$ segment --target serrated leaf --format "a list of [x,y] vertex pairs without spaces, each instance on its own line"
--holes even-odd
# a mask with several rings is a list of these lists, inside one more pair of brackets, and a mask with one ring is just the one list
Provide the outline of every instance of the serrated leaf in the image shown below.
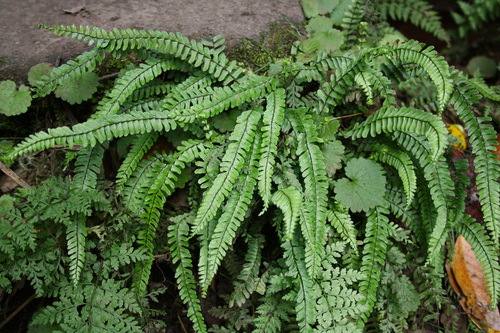
[[340,141],[336,140],[332,142],[324,145],[322,151],[324,157],[325,163],[325,169],[328,177],[332,177],[336,172],[338,170],[341,168],[341,164],[344,157],[344,147]]
[[336,193],[336,199],[349,208],[354,212],[366,211],[379,205],[383,205],[386,181],[382,167],[378,164],[372,161],[362,158],[357,158],[347,162],[345,169],[345,173],[348,178],[343,178],[336,181],[334,189]]
[[332,52],[338,50],[344,41],[344,33],[336,28],[331,28],[327,31],[319,31],[313,34],[314,38],[318,40],[323,49],[327,52]]
[[97,91],[97,87],[99,83],[99,78],[97,74],[91,72],[87,72],[80,78],[76,80],[71,81],[60,87],[54,92],[56,96],[71,104],[80,103],[91,98],[93,94]]
[[214,127],[219,130],[223,133],[227,131],[232,131],[236,125],[236,120],[240,113],[238,110],[233,109],[229,112],[224,112],[217,115],[212,119]]
[[329,13],[339,4],[339,0],[317,0],[318,4],[318,13],[321,15],[325,15]]
[[352,0],[340,0],[338,4],[335,7],[330,14],[330,19],[332,24],[336,26],[341,26],[344,15],[344,13],[348,10],[349,6],[353,3]]
[[51,64],[46,63],[42,63],[31,67],[31,68],[28,74],[28,80],[30,84],[30,85],[35,86],[38,81],[40,81],[43,76],[48,76],[52,68]]
[[318,129],[318,137],[322,138],[326,140],[333,140],[336,138],[336,134],[338,130],[340,123],[338,120],[332,120],[334,121],[329,121]]
[[17,91],[16,85],[13,81],[7,80],[0,82],[0,112],[8,116],[18,115],[27,111],[31,103],[31,96],[30,89],[22,84]]
[[314,17],[318,15],[318,1],[316,0],[300,0],[300,3],[302,7],[304,15],[306,18],[310,18]]

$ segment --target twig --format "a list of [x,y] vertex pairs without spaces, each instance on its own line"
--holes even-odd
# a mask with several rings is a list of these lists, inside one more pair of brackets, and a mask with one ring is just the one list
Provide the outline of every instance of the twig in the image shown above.
[[0,324],[0,329],[2,329],[15,315],[19,312],[29,303],[36,297],[36,294],[34,294],[27,300],[18,308],[7,318]]
[[179,315],[179,311],[177,314],[177,316],[179,321],[185,333],[188,333],[185,327],[184,326],[182,321]]
[[114,73],[110,73],[112,74],[105,75],[101,77],[99,77],[99,81],[105,79],[110,78],[116,76],[117,76],[121,73],[120,72],[116,72]]
[[24,188],[31,189],[31,186],[28,184],[22,179],[13,171],[2,162],[0,160],[0,170],[1,170],[7,175],[11,178],[19,185]]

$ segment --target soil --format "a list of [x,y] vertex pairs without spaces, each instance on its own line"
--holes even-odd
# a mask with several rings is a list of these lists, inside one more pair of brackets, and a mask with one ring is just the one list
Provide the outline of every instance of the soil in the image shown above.
[[50,24],[95,26],[109,30],[115,27],[119,29],[148,29],[178,32],[190,38],[205,39],[222,34],[229,40],[236,41],[242,37],[256,38],[260,31],[268,29],[269,24],[286,16],[292,22],[304,21],[302,10],[298,0],[181,0],[67,0],[63,1],[45,0],[0,0],[0,80],[10,79],[18,83],[22,81],[27,82],[27,74],[31,66],[44,62],[54,63],[59,59],[62,63],[90,48],[84,42],[58,37],[43,29],[38,30],[37,25],[43,23]]

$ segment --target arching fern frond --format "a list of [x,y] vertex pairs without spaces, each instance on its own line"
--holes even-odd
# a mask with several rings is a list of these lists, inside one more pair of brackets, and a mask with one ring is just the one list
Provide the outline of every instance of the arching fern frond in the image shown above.
[[330,204],[330,208],[327,212],[327,218],[333,227],[344,241],[350,245],[352,250],[357,254],[358,253],[357,240],[357,231],[354,226],[353,222],[349,213],[347,207],[343,206],[340,203]]
[[467,215],[462,224],[457,229],[458,234],[462,234],[471,246],[483,270],[491,300],[492,307],[496,307],[498,303],[500,295],[500,267],[495,243],[493,243],[485,232],[484,227],[478,223],[475,223],[471,217]]
[[120,77],[116,82],[114,88],[100,101],[96,112],[93,116],[93,118],[97,118],[116,113],[124,102],[137,91],[137,89],[161,74],[166,71],[171,70],[181,70],[188,66],[182,61],[166,57],[155,58],[151,57],[138,67],[132,70],[126,72],[124,76]]
[[460,118],[464,123],[469,135],[469,140],[472,147],[472,152],[476,155],[474,159],[475,167],[475,171],[477,174],[476,182],[479,193],[479,197],[486,225],[490,232],[495,243],[498,243],[500,236],[500,187],[498,180],[500,177],[500,163],[492,152],[496,150],[496,133],[492,126],[486,122],[491,119],[488,117],[481,117],[475,111],[474,104],[480,99],[476,91],[469,85],[465,81],[456,70],[454,76],[456,81],[456,85],[452,97],[451,102]]
[[89,188],[94,189],[96,188],[97,181],[97,177],[100,171],[100,165],[101,167],[104,152],[104,148],[100,145],[97,145],[93,147],[88,147],[83,149],[79,152],[78,157],[75,164],[75,175],[73,179],[72,185],[72,189],[77,188],[81,190],[85,190]]
[[75,288],[79,282],[81,273],[85,262],[85,244],[87,233],[87,229],[85,224],[86,218],[84,214],[76,214],[76,216],[72,222],[72,223],[68,225],[66,230],[67,236],[68,255],[70,259],[69,267],[71,280],[72,280]]
[[143,293],[146,289],[147,285],[149,281],[150,267],[153,257],[154,246],[153,240],[156,236],[156,230],[158,225],[161,212],[168,196],[171,195],[175,188],[174,183],[184,167],[198,157],[204,149],[204,142],[190,141],[183,142],[183,145],[178,147],[178,152],[164,159],[166,163],[158,164],[152,171],[154,175],[145,200],[145,212],[139,215],[144,222],[144,229],[137,235],[137,243],[141,244],[141,248],[145,248],[151,259],[146,264],[136,263],[136,273],[135,277],[136,283],[136,287],[139,293]]
[[449,207],[451,203],[449,199],[455,194],[453,181],[452,181],[447,163],[442,158],[436,161],[432,161],[429,143],[420,136],[400,132],[394,135],[400,145],[404,147],[418,159],[428,185],[433,202],[433,206],[437,209],[437,217],[430,221],[430,225],[431,233],[428,239],[428,256],[427,263],[431,263],[435,267],[441,264],[442,259],[441,254],[442,252],[441,247],[444,243],[447,235],[446,231],[451,221],[450,211],[455,208]]
[[70,149],[75,144],[82,144],[83,147],[90,146],[95,146],[98,142],[102,143],[113,138],[118,137],[137,134],[142,134],[153,130],[158,132],[163,130],[168,131],[175,129],[177,126],[176,122],[167,114],[155,111],[141,112],[118,115],[104,116],[98,119],[93,119],[89,120],[85,123],[77,124],[71,129],[67,127],[61,127],[47,130],[49,132],[41,132],[31,135],[25,141],[18,145],[13,156],[19,156],[31,152],[44,149],[52,148],[56,145],[69,145]]
[[411,205],[417,186],[415,173],[413,164],[409,156],[404,152],[394,147],[391,148],[385,145],[376,144],[376,145],[369,149],[373,152],[371,156],[374,159],[392,166],[397,170],[406,194],[407,208]]
[[[327,180],[324,159],[323,155],[320,149],[316,144],[318,139],[316,129],[310,116],[302,110],[287,110],[287,116],[295,130],[300,133],[298,143],[297,154],[299,157],[299,164],[305,186],[304,192],[306,205],[310,206],[308,209],[311,214],[311,221],[306,221],[310,226],[309,228],[314,236],[315,248],[322,248],[325,242],[326,213],[327,199]],[[311,262],[308,268],[310,272],[315,273],[321,262]],[[312,277],[316,276],[313,273]]]
[[179,33],[171,33],[151,30],[145,31],[138,31],[133,29],[106,31],[103,29],[80,26],[80,28],[74,26],[55,25],[51,26],[45,25],[38,25],[53,32],[57,35],[64,35],[81,40],[87,41],[91,46],[95,43],[97,47],[104,49],[109,52],[120,49],[126,50],[143,49],[152,50],[161,53],[172,55],[186,61],[195,67],[199,67],[203,70],[211,74],[217,79],[226,85],[232,81],[236,81],[243,71],[237,66],[235,61],[230,62],[222,52],[221,48],[212,49],[205,46],[200,42],[191,41]]
[[240,308],[258,287],[259,275],[259,268],[261,264],[261,249],[265,240],[263,235],[257,233],[257,237],[248,237],[247,241],[248,245],[248,249],[245,256],[245,263],[234,284],[235,285],[235,289],[231,296],[229,303],[229,307],[233,307],[235,304]]
[[257,124],[261,116],[261,112],[257,110],[244,111],[238,118],[237,124],[229,139],[233,143],[230,143],[220,165],[220,173],[208,191],[204,193],[203,199],[194,222],[193,233],[195,234],[205,228],[207,222],[213,218],[224,200],[233,188],[235,182],[241,172],[244,162],[244,160],[251,148],[256,129]]
[[143,134],[137,138],[130,149],[125,159],[122,163],[117,173],[116,180],[116,184],[117,186],[116,191],[119,195],[133,171],[136,169],[137,165],[143,157],[146,152],[153,144],[157,140],[158,136],[158,132],[153,131]]
[[261,155],[259,162],[258,184],[259,192],[263,200],[264,204],[263,212],[261,214],[266,211],[269,204],[271,193],[271,178],[273,174],[275,162],[275,156],[277,152],[277,145],[280,132],[281,124],[283,118],[285,103],[285,91],[282,87],[271,92],[267,97],[267,104],[263,119],[263,126],[262,130],[263,134],[262,146],[260,151]]
[[247,152],[246,161],[242,168],[247,170],[246,174],[240,175],[237,179],[237,183],[228,197],[228,200],[222,211],[224,211],[218,220],[213,234],[208,244],[208,254],[206,266],[200,265],[200,281],[202,292],[205,295],[210,284],[227,252],[229,245],[234,241],[237,229],[239,228],[243,220],[251,202],[256,184],[257,172],[257,159],[259,155],[259,149],[261,142],[261,135],[257,134],[254,138],[252,146]]
[[260,98],[265,94],[266,90],[273,90],[276,86],[278,82],[273,78],[257,76],[245,78],[239,85],[225,86],[218,88],[214,88],[212,93],[205,98],[199,103],[187,110],[180,110],[176,114],[176,120],[180,122],[192,122],[198,119],[206,119],[215,116],[223,111],[253,100]]
[[389,105],[389,107],[378,109],[374,116],[369,116],[362,124],[356,123],[355,128],[344,135],[354,140],[361,137],[365,138],[369,135],[373,137],[382,133],[390,133],[396,131],[408,133],[424,134],[429,141],[432,153],[431,158],[434,160],[438,159],[444,152],[448,145],[448,141],[447,137],[448,133],[444,124],[438,117],[418,109],[403,107],[399,109]]
[[442,56],[437,56],[436,50],[435,52],[432,46],[423,49],[425,45],[414,40],[411,40],[394,47],[388,47],[400,60],[416,63],[426,71],[436,86],[438,91],[439,110],[443,111],[448,102],[453,89],[453,85],[450,76],[449,66]]
[[377,9],[384,20],[388,20],[389,17],[394,20],[402,20],[406,22],[409,20],[413,24],[432,34],[438,38],[449,43],[450,38],[442,26],[440,17],[438,13],[432,10],[432,6],[427,2],[420,0],[383,0],[377,4]]
[[173,224],[169,226],[169,233],[168,235],[171,245],[170,249],[172,257],[172,264],[178,264],[176,269],[175,276],[181,299],[188,307],[188,311],[187,315],[190,319],[196,332],[206,332],[206,327],[201,310],[200,302],[197,295],[194,276],[192,271],[193,267],[188,242],[189,227],[187,220],[193,217],[186,214],[176,217]]
[[282,211],[284,216],[284,233],[285,239],[289,240],[293,239],[295,226],[302,204],[302,197],[300,193],[292,186],[286,188],[277,190],[273,195],[271,199],[275,205],[279,207]]
[[365,298],[366,311],[361,314],[358,318],[358,327],[363,327],[365,322],[372,311],[376,301],[377,291],[381,276],[381,270],[385,262],[387,247],[387,237],[388,219],[385,215],[389,213],[387,209],[380,207],[376,207],[369,212],[366,226],[363,253],[361,267],[360,271],[367,277],[359,283],[359,291]]

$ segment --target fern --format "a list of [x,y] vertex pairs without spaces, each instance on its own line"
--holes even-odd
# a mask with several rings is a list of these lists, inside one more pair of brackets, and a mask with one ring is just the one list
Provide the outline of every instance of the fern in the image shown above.
[[207,330],[201,312],[200,302],[197,296],[194,277],[192,271],[191,272],[192,266],[191,256],[188,249],[188,241],[187,237],[189,232],[189,226],[187,222],[190,217],[188,214],[177,218],[174,224],[169,227],[170,232],[169,237],[172,244],[170,248],[172,255],[173,264],[180,263],[177,267],[175,276],[178,282],[179,293],[181,298],[188,306],[188,316],[191,320],[193,322],[194,328],[197,332],[206,332]]
[[440,18],[437,12],[431,10],[432,8],[427,2],[418,0],[405,1],[399,0],[392,1],[384,0],[379,4],[378,9],[382,18],[386,21],[389,16],[394,20],[401,20],[406,21],[410,20],[411,23],[434,35],[434,36],[449,43],[450,38],[441,25]]

